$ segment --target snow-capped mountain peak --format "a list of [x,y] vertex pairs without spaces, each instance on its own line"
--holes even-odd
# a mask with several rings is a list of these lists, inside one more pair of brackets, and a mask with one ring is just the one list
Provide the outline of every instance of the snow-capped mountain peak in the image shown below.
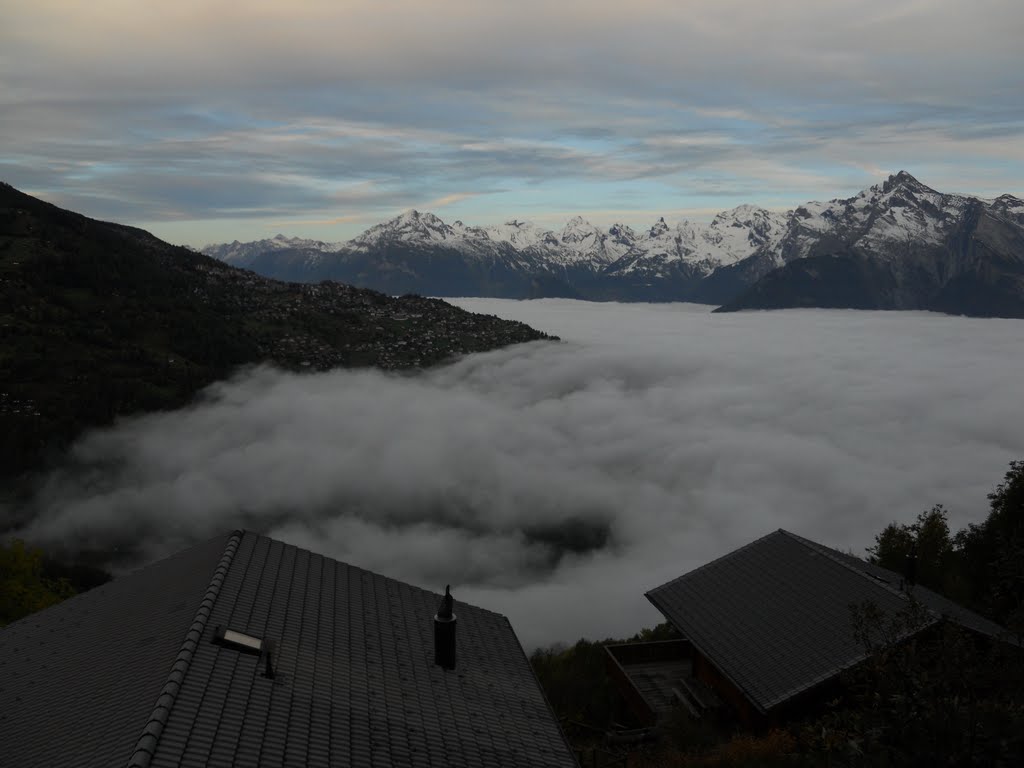
[[289,237],[279,233],[273,237],[251,242],[241,242],[237,240],[227,244],[210,244],[198,250],[202,253],[213,256],[229,263],[242,263],[256,254],[285,251],[315,251],[323,253],[335,252],[343,247],[342,243],[331,242],[297,237]]
[[665,221],[664,217],[660,217],[648,231],[645,236],[647,239],[654,240],[666,234],[669,230],[669,226]]
[[1010,194],[1003,194],[996,198],[993,202],[997,205],[1017,208],[1024,207],[1024,200]]
[[392,220],[395,229],[401,232],[413,232],[421,234],[430,233],[437,233],[445,236],[452,230],[439,217],[429,212],[420,212],[411,208]]
[[917,205],[924,201],[936,204],[943,195],[935,190],[923,184],[906,171],[901,171],[896,174],[890,175],[884,182],[872,186],[857,194],[854,199],[866,201],[875,206],[898,206]]
[[518,250],[535,247],[558,246],[558,239],[554,233],[531,222],[515,219],[511,219],[502,224],[486,227],[481,230],[491,241],[508,243]]
[[1004,194],[992,201],[990,208],[993,212],[1014,223],[1020,226],[1024,226],[1024,200],[1009,194]]
[[602,233],[596,227],[592,225],[580,216],[574,216],[568,221],[561,234],[561,242],[566,245],[572,247],[577,247],[586,243],[593,244],[596,240],[600,239]]
[[438,217],[432,213],[428,212],[420,212],[414,209],[408,209],[399,215],[395,220],[403,225],[412,225],[421,224],[434,227],[440,226],[444,226],[444,222]]
[[662,216],[637,242],[622,267],[625,272],[652,277],[667,274],[667,270],[683,268],[702,274],[708,274],[719,267],[735,263],[749,257],[759,250],[775,249],[785,233],[787,217],[749,204],[718,214],[710,224],[683,221],[671,229]]
[[632,246],[637,239],[637,235],[635,231],[627,225],[620,223],[615,223],[609,229],[608,233],[613,242],[624,245]]
[[562,263],[590,264],[594,268],[602,268],[618,260],[633,247],[636,237],[632,230],[622,225],[617,225],[606,231],[599,228],[578,215],[569,220],[559,236],[560,259]]
[[941,245],[958,224],[966,208],[975,199],[955,194],[943,194],[923,184],[906,171],[899,171],[882,182],[866,188],[851,198],[809,203],[793,211],[793,229],[787,237],[785,261],[812,255],[822,237],[827,237],[831,243],[842,242],[848,247],[858,247],[894,257],[917,245]]
[[418,242],[422,241],[437,243],[446,241],[456,235],[455,231],[434,214],[410,209],[393,218],[372,227],[350,242],[357,247],[366,248],[393,242]]
[[760,248],[775,251],[785,234],[788,218],[785,214],[774,213],[763,208],[751,205],[743,205],[717,214],[702,236],[704,241],[717,247],[720,251],[717,258],[724,263],[745,258]]
[[711,226],[715,227],[722,226],[731,226],[735,227],[746,226],[769,213],[767,210],[750,204],[744,204],[729,210],[723,211],[717,214],[712,221]]
[[[203,253],[289,280],[331,279],[354,280],[387,291],[461,292],[457,295],[569,295],[608,299],[733,301],[740,291],[755,285],[775,285],[768,276],[780,269],[801,275],[794,288],[787,282],[772,301],[790,302],[792,292],[818,281],[841,283],[849,269],[872,265],[862,276],[883,275],[876,286],[865,286],[864,306],[946,306],[920,296],[950,274],[949,263],[969,270],[991,250],[1009,264],[1024,263],[1024,200],[1008,193],[992,199],[940,193],[901,170],[847,198],[809,203],[782,214],[749,204],[718,213],[709,223],[686,221],[673,225],[661,217],[647,229],[636,231],[619,222],[604,230],[577,215],[555,230],[513,217],[493,226],[475,227],[458,220],[449,225],[432,213],[410,210],[370,228],[349,243],[334,245],[279,234],[263,241],[208,246]],[[825,301],[850,301],[848,284]],[[996,298],[1012,309],[1013,301],[1000,293]],[[904,293],[892,294],[892,283]]]
[[900,188],[914,192],[936,193],[936,191],[925,185],[908,172],[904,170],[903,170],[889,176],[881,185],[883,193]]

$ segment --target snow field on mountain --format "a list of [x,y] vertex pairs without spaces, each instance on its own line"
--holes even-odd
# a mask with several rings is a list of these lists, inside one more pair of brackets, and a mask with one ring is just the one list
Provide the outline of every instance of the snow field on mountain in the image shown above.
[[[701,281],[721,268],[745,262],[758,277],[773,268],[808,256],[856,251],[887,264],[930,249],[935,253],[964,240],[961,236],[969,208],[977,203],[1002,219],[1024,229],[1024,202],[1008,194],[992,200],[937,192],[902,171],[850,198],[811,202],[783,214],[748,204],[720,213],[709,223],[683,221],[671,226],[662,218],[640,233],[618,223],[604,230],[576,215],[560,230],[550,230],[518,218],[485,227],[468,226],[459,220],[450,225],[433,214],[411,210],[371,228],[353,240],[339,245],[282,237],[251,243],[234,243],[208,247],[204,252],[244,266],[249,259],[287,249],[306,250],[305,265],[310,270],[322,269],[332,257],[341,263],[357,255],[385,259],[385,252],[404,249],[410,271],[415,272],[417,259],[437,249],[456,252],[468,263],[503,264],[532,279],[551,274],[575,287],[566,270],[607,280],[604,297],[645,298],[614,284],[619,279],[653,290],[651,297],[663,296],[699,296],[692,285],[682,285],[679,281]],[[289,278],[307,279],[301,271],[288,272]]]

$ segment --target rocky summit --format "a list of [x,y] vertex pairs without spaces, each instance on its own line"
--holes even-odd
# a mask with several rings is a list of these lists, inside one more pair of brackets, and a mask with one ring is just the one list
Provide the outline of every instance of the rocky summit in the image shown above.
[[576,216],[558,231],[515,219],[489,227],[468,226],[459,220],[449,225],[433,214],[411,211],[375,226],[350,242],[333,245],[280,236],[268,242],[208,246],[204,253],[273,277],[305,282],[335,279],[392,293],[415,292],[439,296],[485,296],[519,298],[554,296],[621,301],[696,301],[736,309],[800,306],[923,309],[974,315],[1024,316],[1024,201],[1008,193],[992,200],[935,191],[903,170],[850,198],[808,203],[784,213],[746,204],[719,214],[709,223],[683,221],[674,225],[660,219],[639,233],[621,223],[604,230]]

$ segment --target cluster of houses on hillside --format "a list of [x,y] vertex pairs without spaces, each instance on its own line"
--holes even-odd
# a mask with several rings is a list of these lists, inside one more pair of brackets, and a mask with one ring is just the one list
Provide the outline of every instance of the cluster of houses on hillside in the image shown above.
[[37,405],[31,398],[22,398],[12,397],[8,392],[0,392],[0,416],[23,416],[27,417],[32,416],[37,417],[41,415]]
[[[328,370],[335,367],[371,365],[390,370],[429,366],[461,354],[498,348],[522,341],[549,338],[523,324],[466,312],[443,301],[416,296],[390,297],[377,292],[331,281],[317,284],[280,283],[250,272],[217,265],[198,265],[207,282],[205,301],[230,304],[220,309],[242,314],[252,323],[266,330],[260,352],[275,363],[291,369]],[[330,319],[330,330],[306,328],[310,309]],[[238,290],[220,291],[229,282]]]
[[[280,766],[575,766],[576,760],[506,617],[246,531],[235,531],[184,551],[0,629],[0,736],[5,764],[21,766]],[[1003,640],[1004,629],[928,590],[904,583],[898,575],[780,529],[646,594],[680,633],[680,640],[607,646],[609,668],[639,721],[652,726],[679,706],[697,718],[716,710],[754,729],[811,709],[843,671],[864,660],[866,651],[851,632],[849,605],[869,600],[885,612],[898,612],[913,598],[925,611],[913,634],[951,621],[982,638]]]

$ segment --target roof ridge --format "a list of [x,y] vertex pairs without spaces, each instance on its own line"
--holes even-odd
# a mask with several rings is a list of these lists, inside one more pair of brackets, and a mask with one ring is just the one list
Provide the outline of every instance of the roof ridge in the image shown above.
[[168,678],[159,695],[154,709],[127,763],[128,768],[148,768],[179,691],[222,585],[244,532],[236,529],[228,538],[221,560],[216,568],[191,625],[173,664]]
[[[970,617],[972,621],[980,621],[992,626],[992,630],[980,630],[998,639],[1005,639],[1008,635],[1008,630],[987,617],[936,590],[920,584],[909,584],[907,588],[897,588],[875,576],[868,571],[855,567],[844,558],[853,558],[866,565],[892,576],[894,582],[899,579],[900,584],[906,583],[904,577],[896,572],[853,555],[847,555],[832,548],[804,538],[796,534],[783,531],[792,538],[817,551],[881,588],[910,602],[915,602],[921,607],[936,621],[949,620],[963,627],[972,629],[971,625],[965,622],[965,616]],[[955,610],[946,610],[946,605]]]
[[[896,588],[876,578],[865,570],[855,567],[844,559],[844,557],[852,557],[865,564],[874,567],[891,574],[894,578],[903,580],[899,574],[852,555],[842,557],[836,556],[844,554],[835,549],[812,541],[793,533],[779,529],[783,533],[804,546],[821,554],[850,571],[862,577],[870,583],[909,602],[911,596],[905,590]],[[938,617],[935,611],[929,606],[921,604],[925,609],[934,616]]]
[[788,534],[789,533],[780,528],[751,541],[740,547],[711,560],[696,568],[686,572],[671,580],[655,587],[645,592],[644,595],[650,600],[650,595],[655,592],[672,585],[681,580],[707,568],[719,562],[730,558],[759,543],[768,538],[776,535],[780,533]]
[[509,619],[505,616],[500,616],[506,623],[512,635],[516,641],[516,645],[529,670],[531,675],[544,702],[546,708],[551,718],[555,723],[562,740],[566,747],[570,752],[574,753],[574,749],[562,727],[561,721],[556,714],[549,700],[544,688],[541,684],[533,665],[530,660]]
[[[289,543],[281,539],[274,539],[266,535],[247,530],[235,531],[239,534],[247,533],[273,541],[277,541],[287,547],[291,547],[300,552],[304,552],[312,556],[322,558],[370,576],[387,581],[402,587],[407,587],[438,598],[443,597],[444,593],[374,571],[368,568],[356,565],[344,560],[294,544]],[[505,614],[471,603],[460,600],[462,604],[479,611],[503,618],[508,618]],[[453,588],[460,589],[461,585],[453,584]]]
[[[644,593],[649,602],[666,617],[671,624],[676,625],[659,603],[655,593],[676,583],[681,580],[718,563],[723,562],[765,540],[780,534],[789,534],[784,529],[779,528],[708,562]],[[757,696],[748,685],[720,667],[718,663],[688,634],[684,632],[689,642],[729,681],[752,703],[757,710],[763,714],[766,710],[759,701]],[[675,627],[681,632],[681,628]]]
[[[837,550],[824,546],[780,528],[775,531],[726,554],[647,593],[647,598],[672,623],[676,625],[676,619],[669,616],[670,612],[660,601],[660,590],[688,577],[712,565],[730,561],[731,557],[767,540],[784,540],[799,544],[800,548],[822,556],[819,567],[830,568],[828,562],[841,566],[840,573],[853,572],[869,583],[888,591],[903,600],[908,598],[905,594],[873,578],[870,573],[856,567],[844,559],[844,555]],[[752,686],[749,676],[736,674],[720,666],[717,653],[710,653],[702,647],[703,640],[699,641],[681,627],[677,626],[690,641],[726,679],[736,686],[759,712],[764,713],[790,697],[819,683],[833,674],[866,658],[866,652],[862,652],[843,666],[822,674],[795,687],[791,685],[785,690],[769,697],[759,690],[755,680]],[[940,618],[929,606],[925,606],[930,620],[926,625],[931,625]],[[920,630],[923,626],[907,633],[911,634]]]

